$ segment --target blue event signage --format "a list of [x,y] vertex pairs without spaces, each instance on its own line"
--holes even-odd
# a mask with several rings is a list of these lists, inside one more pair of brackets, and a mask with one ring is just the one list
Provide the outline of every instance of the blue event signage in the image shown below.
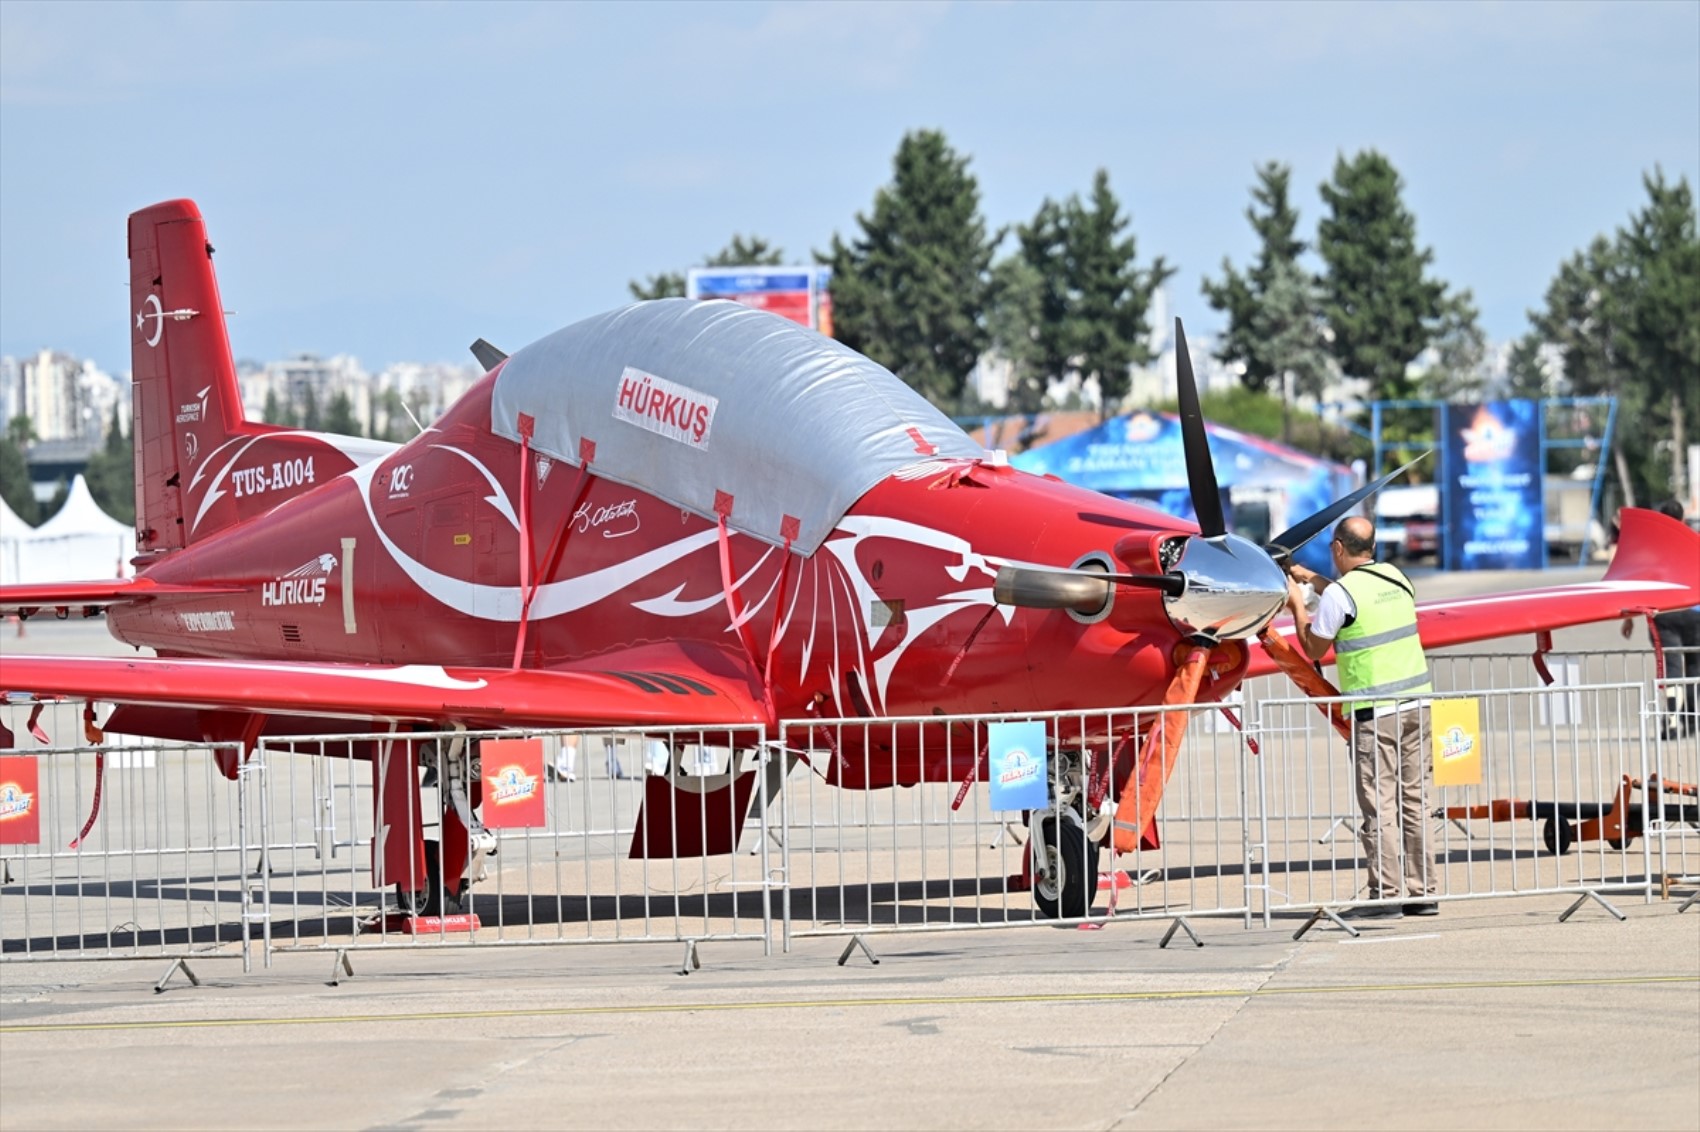
[[1444,567],[1453,570],[1496,569],[1537,569],[1545,566],[1544,487],[1541,464],[1541,424],[1538,401],[1517,399],[1479,404],[1447,404],[1443,414],[1443,466],[1445,479],[1442,513],[1446,524]]
[[1045,723],[1041,722],[993,723],[988,725],[988,741],[991,809],[997,811],[1042,809],[1049,805]]

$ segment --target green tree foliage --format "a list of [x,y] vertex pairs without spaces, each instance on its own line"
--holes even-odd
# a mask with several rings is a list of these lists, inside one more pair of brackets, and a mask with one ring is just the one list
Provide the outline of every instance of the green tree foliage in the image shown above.
[[1685,177],[1674,185],[1667,184],[1661,170],[1642,178],[1650,201],[1618,235],[1629,283],[1627,341],[1629,362],[1635,381],[1644,384],[1652,429],[1642,431],[1659,434],[1661,441],[1642,454],[1639,470],[1653,493],[1681,497],[1687,494],[1685,463],[1687,445],[1700,421],[1700,238],[1697,234],[1695,200]]
[[[1200,406],[1203,417],[1213,424],[1274,440],[1290,434],[1292,445],[1302,451],[1344,463],[1361,458],[1367,460],[1372,454],[1372,447],[1368,440],[1313,413],[1296,408],[1274,394],[1240,386],[1201,395]],[[1179,411],[1177,402],[1171,399],[1157,403],[1154,407],[1172,413]]]
[[1044,280],[1022,254],[1011,254],[998,261],[992,268],[986,322],[991,348],[1011,364],[1008,392],[1008,411],[1031,414],[1044,408],[1047,372],[1037,337]]
[[33,493],[26,460],[23,449],[11,436],[0,437],[0,496],[21,520],[33,526],[40,522],[40,510]]
[[1445,285],[1424,276],[1433,252],[1416,246],[1415,220],[1401,201],[1402,180],[1387,158],[1372,150],[1336,162],[1332,181],[1320,186],[1328,213],[1318,224],[1318,250],[1327,268],[1321,281],[1325,318],[1332,334],[1331,350],[1346,376],[1368,379],[1371,399],[1410,399],[1418,393],[1406,370],[1432,342],[1442,313]]
[[[1270,321],[1292,336],[1301,324],[1318,325],[1314,308],[1302,313],[1293,309],[1292,277],[1298,273],[1297,262],[1308,246],[1296,236],[1298,213],[1289,202],[1291,167],[1272,161],[1255,170],[1260,183],[1252,188],[1254,203],[1244,213],[1262,242],[1256,260],[1242,276],[1224,257],[1222,281],[1204,280],[1202,289],[1213,309],[1228,312],[1228,329],[1216,348],[1216,357],[1227,365],[1242,365],[1241,381],[1252,390],[1267,390],[1284,365],[1290,367],[1296,341],[1277,347],[1267,338]],[[1283,288],[1278,312],[1262,313],[1278,280]],[[1314,304],[1318,299],[1305,288],[1305,297]],[[1308,355],[1313,348],[1307,341],[1300,352]],[[1282,358],[1272,357],[1272,352],[1281,352]]]
[[275,390],[268,390],[262,412],[263,422],[288,427],[298,427],[298,421],[293,411],[293,406],[286,401],[280,401]]
[[84,474],[92,498],[108,514],[122,523],[133,524],[135,520],[135,487],[133,445],[131,438],[125,434],[118,408],[114,406],[102,448],[91,455]]
[[1508,379],[1507,396],[1514,398],[1540,399],[1554,395],[1552,379],[1544,354],[1544,343],[1538,332],[1532,331],[1513,344],[1507,361]]
[[[1269,272],[1258,304],[1253,308],[1246,329],[1258,340],[1258,353],[1277,381],[1276,391],[1283,406],[1283,423],[1280,435],[1284,442],[1293,443],[1291,403],[1295,397],[1307,397],[1313,402],[1319,401],[1334,370],[1317,310],[1318,298],[1312,279],[1292,261],[1277,262]],[[1243,388],[1260,393],[1263,387],[1247,383]]]
[[316,390],[309,384],[304,391],[300,417],[301,423],[300,427],[306,430],[315,432],[323,430],[322,421]]
[[1095,175],[1089,205],[1076,195],[1060,205],[1046,198],[1031,224],[1017,228],[1022,255],[1039,277],[1039,321],[1033,338],[1045,378],[1061,378],[1071,371],[1098,384],[1101,415],[1111,415],[1125,398],[1130,385],[1129,366],[1151,362],[1149,312],[1153,292],[1175,272],[1159,255],[1148,270],[1138,267],[1136,237],[1123,234],[1130,225],[1109,185],[1108,173],[1101,168]]
[[397,443],[401,442],[412,436],[415,430],[412,422],[407,414],[401,394],[391,387],[376,394],[373,400],[372,438]]
[[1433,343],[1435,362],[1420,376],[1421,389],[1425,398],[1446,401],[1479,399],[1484,393],[1487,380],[1487,339],[1478,322],[1479,314],[1469,290],[1444,297]]
[[[772,246],[758,235],[747,239],[740,234],[734,234],[730,242],[719,252],[703,259],[702,267],[776,266],[785,264],[783,249]],[[651,276],[643,283],[633,280],[628,282],[628,288],[635,300],[645,300],[685,296],[687,279],[684,272],[671,272]]]
[[1561,264],[1547,292],[1545,309],[1530,314],[1536,333],[1560,352],[1565,386],[1578,395],[1610,394],[1618,397],[1619,419],[1634,425],[1618,429],[1620,486],[1626,502],[1650,502],[1681,492],[1684,475],[1681,457],[1700,412],[1700,285],[1700,238],[1697,234],[1693,193],[1685,178],[1671,186],[1658,170],[1642,178],[1650,201],[1610,240],[1602,234]]
[[320,431],[351,436],[363,436],[364,432],[354,414],[351,400],[346,391],[339,391],[334,395],[326,409]]
[[894,180],[877,191],[871,214],[857,214],[861,235],[846,243],[835,232],[829,254],[820,258],[831,264],[835,336],[885,366],[936,404],[948,410],[958,407],[966,380],[991,337],[980,319],[987,306],[993,245],[981,216],[978,183],[968,171],[968,158],[956,155],[941,132],[925,130],[905,135],[894,158]]
[[20,414],[15,416],[8,421],[6,435],[8,440],[20,450],[24,449],[37,438],[31,418],[26,415]]
[[49,500],[40,507],[40,520],[43,524],[54,517],[61,510],[68,499],[71,485],[69,480],[62,478],[56,482],[53,494]]

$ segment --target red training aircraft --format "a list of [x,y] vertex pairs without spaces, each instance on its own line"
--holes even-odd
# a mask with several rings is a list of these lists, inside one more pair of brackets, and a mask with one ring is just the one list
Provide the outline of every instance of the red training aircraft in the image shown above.
[[[1270,627],[1286,597],[1285,557],[1387,481],[1371,484],[1261,547],[1227,531],[1180,324],[1179,390],[1196,524],[1005,466],[887,370],[832,339],[732,302],[650,301],[581,321],[506,357],[481,341],[473,349],[489,372],[433,425],[400,447],[245,420],[203,220],[190,200],[156,204],[129,217],[138,554],[134,579],[3,588],[0,608],[105,611],[112,634],[158,658],[7,657],[1,681],[8,691],[116,703],[107,730],[177,740],[254,744],[260,736],[501,727],[743,726],[816,716],[915,716],[1067,710],[1221,699],[1248,676],[1286,666],[1312,691],[1330,691]],[[1432,648],[1700,602],[1700,536],[1652,512],[1628,512],[1616,561],[1601,582],[1421,606],[1421,637]],[[1034,815],[1036,888],[1041,911],[1079,916],[1091,907],[1098,846],[1109,838],[1109,800],[1073,786],[1057,803],[1069,821]],[[390,744],[368,744],[391,827],[373,871],[410,898],[426,870],[412,748],[391,773]],[[843,788],[870,788],[963,778],[964,767],[911,737],[832,759],[820,772]],[[1153,813],[1182,731],[1171,724],[1134,759],[1135,734],[1089,737],[1112,763],[1109,791],[1123,814]],[[447,804],[441,872],[457,877],[481,837],[476,818]],[[633,852],[672,848],[650,837]],[[431,890],[427,908],[456,899]],[[709,840],[735,846],[735,828]]]

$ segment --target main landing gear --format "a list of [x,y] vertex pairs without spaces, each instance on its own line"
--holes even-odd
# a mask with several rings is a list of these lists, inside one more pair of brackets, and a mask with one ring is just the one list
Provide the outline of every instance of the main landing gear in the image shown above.
[[486,876],[485,858],[495,852],[496,840],[474,813],[482,794],[482,768],[478,743],[456,736],[441,750],[436,741],[424,743],[418,750],[418,760],[434,778],[441,797],[441,839],[423,839],[413,844],[422,850],[423,870],[416,867],[419,857],[407,853],[407,864],[389,866],[397,878],[394,888],[398,909],[405,915],[421,917],[449,916],[471,911],[470,885]]

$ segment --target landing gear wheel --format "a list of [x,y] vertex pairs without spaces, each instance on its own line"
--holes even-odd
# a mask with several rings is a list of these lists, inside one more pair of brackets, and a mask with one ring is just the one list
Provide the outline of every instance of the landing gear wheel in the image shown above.
[[1565,855],[1575,840],[1575,831],[1569,822],[1556,818],[1548,818],[1542,825],[1542,841],[1548,852],[1557,855]]
[[441,876],[441,855],[439,843],[433,839],[424,842],[426,866],[426,888],[422,891],[407,891],[400,882],[396,887],[397,902],[403,914],[418,917],[426,917],[458,914],[464,910],[470,886],[465,878],[458,879],[453,893],[445,892]]
[[1045,867],[1035,867],[1033,883],[1034,901],[1041,916],[1051,919],[1089,917],[1096,892],[1099,846],[1089,840],[1081,827],[1070,821],[1061,821],[1054,815],[1043,819],[1040,830],[1041,838],[1036,848]]

